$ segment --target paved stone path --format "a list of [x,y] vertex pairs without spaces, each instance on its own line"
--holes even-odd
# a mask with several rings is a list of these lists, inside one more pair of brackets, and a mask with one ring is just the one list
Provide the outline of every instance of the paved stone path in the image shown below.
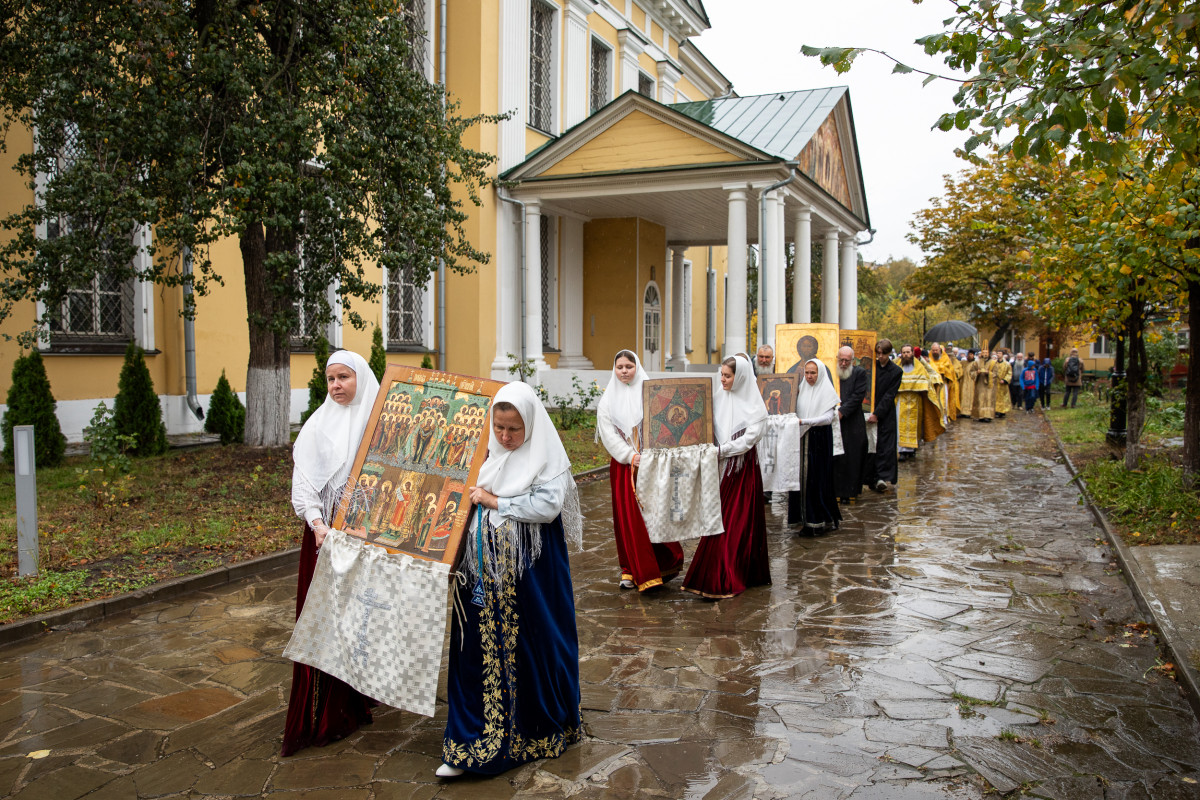
[[1051,446],[1041,419],[1021,415],[988,425],[965,421],[902,468],[898,492],[867,496],[847,510],[843,530],[821,538],[799,538],[785,529],[780,501],[771,509],[769,543],[773,584],[712,604],[670,588],[648,596],[618,591],[604,480],[584,487],[588,550],[572,559],[578,604],[586,741],[558,760],[529,765],[494,779],[435,780],[444,720],[381,709],[374,725],[341,742],[287,759],[277,757],[291,666],[278,657],[291,630],[295,575],[280,574],[141,608],[131,614],[79,629],[53,632],[0,653],[0,795],[55,800],[150,797],[395,798],[736,798],[982,798],[986,792],[1053,798],[1200,798],[1200,726],[1175,684],[1156,670],[1156,645]]

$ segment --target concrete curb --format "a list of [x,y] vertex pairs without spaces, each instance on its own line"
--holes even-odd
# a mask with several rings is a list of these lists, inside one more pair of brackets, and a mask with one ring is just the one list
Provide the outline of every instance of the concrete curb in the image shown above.
[[31,638],[41,633],[76,622],[90,622],[109,617],[149,603],[172,599],[194,592],[225,585],[249,577],[298,564],[300,547],[287,550],[224,566],[202,573],[177,577],[136,591],[35,616],[0,626],[0,647]]
[[1128,547],[1114,531],[1102,510],[1094,501],[1083,478],[1075,467],[1049,417],[1043,413],[1056,445],[1094,518],[1104,532],[1110,546],[1127,579],[1135,598],[1143,612],[1152,619],[1159,637],[1175,665],[1178,681],[1195,713],[1200,717],[1200,677],[1190,661],[1187,650],[1170,618],[1165,612],[1166,605],[1158,598],[1137,561],[1129,551]]

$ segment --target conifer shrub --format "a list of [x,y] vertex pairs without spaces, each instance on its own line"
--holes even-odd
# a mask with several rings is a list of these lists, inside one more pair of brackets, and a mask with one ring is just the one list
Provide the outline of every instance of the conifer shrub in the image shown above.
[[117,395],[114,401],[113,422],[119,434],[136,436],[135,444],[129,450],[130,455],[138,457],[158,455],[166,452],[168,445],[161,407],[145,362],[143,350],[131,340],[126,350],[124,363],[120,375]]
[[434,369],[434,364],[430,356],[427,353],[423,358],[420,366],[424,369]]
[[7,408],[2,425],[4,458],[10,465],[16,461],[13,437],[13,427],[19,425],[34,425],[36,466],[41,467],[56,466],[62,462],[65,450],[65,440],[56,412],[56,405],[40,352],[35,349],[28,354],[18,358],[14,364],[12,374],[12,383],[6,399]]
[[232,389],[223,370],[220,378],[212,394],[204,427],[207,432],[219,435],[222,445],[243,442],[246,412],[244,407]]
[[327,381],[325,372],[329,355],[329,345],[324,336],[318,336],[314,344],[314,353],[316,365],[308,385],[309,391],[309,404],[300,421],[302,425],[323,404],[328,392]]
[[387,366],[387,359],[386,352],[383,341],[382,331],[380,327],[376,325],[373,335],[372,344],[368,363],[377,380],[382,381],[383,374]]

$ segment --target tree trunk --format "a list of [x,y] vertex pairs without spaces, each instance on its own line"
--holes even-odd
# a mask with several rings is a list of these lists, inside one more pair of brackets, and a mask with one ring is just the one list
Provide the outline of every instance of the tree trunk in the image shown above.
[[263,226],[259,221],[247,226],[240,240],[245,277],[249,333],[249,358],[247,376],[247,403],[244,441],[248,445],[258,447],[286,446],[290,440],[290,337],[273,330],[271,324],[277,302],[287,302],[273,295],[272,282],[266,270],[267,242]]
[[1127,344],[1126,395],[1127,403],[1127,435],[1125,453],[1125,466],[1127,470],[1135,470],[1140,464],[1140,437],[1145,420],[1145,380],[1148,369],[1144,337],[1144,303],[1140,300],[1134,300],[1131,304],[1132,308],[1127,324],[1126,340]]
[[1001,341],[1006,334],[1011,330],[1011,324],[1004,323],[997,327],[987,346],[989,353],[993,351],[997,343]]
[[1185,485],[1195,487],[1200,481],[1200,360],[1198,356],[1196,343],[1200,335],[1200,278],[1194,278],[1186,282],[1188,309],[1187,316],[1189,328],[1188,359],[1188,367],[1185,390],[1185,414],[1183,436],[1183,466]]

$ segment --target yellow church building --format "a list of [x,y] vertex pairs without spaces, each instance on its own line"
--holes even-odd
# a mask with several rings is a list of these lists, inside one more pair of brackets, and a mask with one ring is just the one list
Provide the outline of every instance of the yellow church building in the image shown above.
[[[411,11],[427,23],[423,59],[428,80],[444,82],[463,116],[510,113],[509,119],[470,130],[467,145],[499,156],[493,170],[504,181],[472,212],[466,228],[474,246],[491,254],[491,261],[470,274],[448,274],[417,288],[403,270],[374,276],[385,289],[381,303],[356,310],[382,328],[390,362],[417,365],[427,356],[442,370],[509,380],[516,359],[529,359],[552,394],[569,386],[572,374],[603,381],[617,349],[634,349],[649,372],[714,371],[722,355],[756,348],[747,338],[747,312],[756,307],[762,332],[781,322],[810,322],[813,302],[819,302],[822,321],[857,328],[857,236],[871,229],[848,90],[842,86],[742,97],[693,41],[711,25],[700,0],[407,0]],[[244,392],[248,354],[245,291],[236,240],[212,250],[225,283],[198,300],[195,323],[184,323],[182,291],[135,282],[111,286],[101,279],[73,293],[54,330],[43,330],[39,341],[67,439],[79,442],[97,403],[114,397],[125,344],[133,338],[144,350],[171,434],[201,429],[199,415],[223,369],[236,390]],[[13,130],[0,160],[0,214],[34,203],[34,194],[11,168],[17,154],[33,145],[32,132]],[[292,360],[292,420],[304,410],[314,358],[297,335]],[[324,332],[331,345],[368,353],[372,334],[337,321]],[[28,302],[0,325],[0,334],[29,330],[43,310]],[[811,245],[822,242],[822,297],[811,298]],[[18,345],[0,343],[0,391],[7,391]],[[787,243],[797,253],[791,307],[785,307]],[[747,259],[753,247],[761,270],[758,289],[747,292]]]

